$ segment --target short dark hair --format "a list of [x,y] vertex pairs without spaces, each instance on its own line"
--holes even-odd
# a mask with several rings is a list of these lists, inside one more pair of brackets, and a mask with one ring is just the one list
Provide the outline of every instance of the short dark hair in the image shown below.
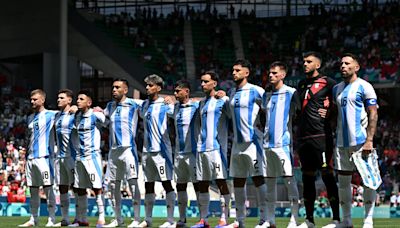
[[175,83],[174,87],[175,85],[175,89],[177,87],[182,88],[186,88],[190,90],[191,90],[189,81],[182,79],[183,80],[179,80]]
[[342,56],[342,58],[346,57],[350,57],[358,63],[356,64],[359,64],[359,60],[358,56],[354,55],[356,54],[348,53],[344,53]]
[[287,73],[287,66],[284,62],[278,61],[276,61],[270,64],[270,69],[276,67],[278,67],[286,73]]
[[91,99],[92,99],[92,95],[91,91],[90,91],[86,89],[82,89],[84,90],[80,90],[78,93],[78,95],[82,95],[81,94],[85,95]]
[[201,75],[205,75],[207,74],[211,76],[211,79],[218,82],[219,80],[219,76],[217,72],[210,70],[208,71],[207,71]]
[[59,94],[63,93],[66,94],[67,97],[73,98],[73,91],[69,89],[61,89],[58,91],[58,95]]
[[246,59],[239,59],[235,61],[233,65],[241,65],[243,67],[248,68],[249,72],[253,71],[252,70],[252,65],[250,61]]
[[306,57],[312,56],[318,59],[319,59],[319,60],[322,64],[322,55],[318,52],[312,51],[307,52],[303,53],[303,58],[308,58]]
[[115,78],[113,81],[113,83],[117,81],[123,82],[129,89],[129,83],[126,79],[122,78]]

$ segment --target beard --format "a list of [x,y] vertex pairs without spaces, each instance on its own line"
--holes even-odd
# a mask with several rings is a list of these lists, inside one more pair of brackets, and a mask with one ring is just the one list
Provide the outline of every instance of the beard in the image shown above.
[[241,78],[233,81],[236,83],[236,85],[240,85],[243,81],[245,78]]

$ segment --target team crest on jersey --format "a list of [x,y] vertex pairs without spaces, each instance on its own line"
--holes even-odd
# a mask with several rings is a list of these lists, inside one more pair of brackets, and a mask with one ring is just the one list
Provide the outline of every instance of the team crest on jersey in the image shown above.
[[314,87],[317,89],[319,88],[319,83],[315,83]]

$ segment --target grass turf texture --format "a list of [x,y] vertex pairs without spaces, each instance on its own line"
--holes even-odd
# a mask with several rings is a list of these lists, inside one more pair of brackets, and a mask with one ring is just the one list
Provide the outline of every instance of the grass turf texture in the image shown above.
[[[16,227],[21,224],[27,221],[30,217],[6,217],[0,216],[0,228],[12,227]],[[374,228],[400,228],[400,219],[396,218],[392,219],[382,219],[378,218],[374,220]],[[246,218],[246,227],[255,227],[258,222],[258,218]],[[278,228],[287,226],[289,219],[287,218],[277,218],[277,226]],[[316,220],[316,226],[321,227],[329,223],[330,219],[320,218]],[[164,223],[166,218],[153,218],[153,227],[157,227],[163,223]],[[353,219],[354,228],[362,227],[362,219]],[[39,223],[39,227],[44,227],[47,222],[47,217],[40,217]],[[97,218],[93,217],[89,217],[90,227],[96,227]],[[199,220],[196,218],[190,218],[187,222],[187,226],[189,227],[197,222]],[[209,220],[211,227],[215,227],[219,218],[210,218]],[[125,226],[129,225],[131,221],[130,219],[125,219]],[[109,223],[113,218],[106,218],[106,222]],[[62,218],[57,217],[56,221],[59,222]],[[230,217],[229,222],[233,222],[234,219]],[[299,221],[303,222],[304,218]]]

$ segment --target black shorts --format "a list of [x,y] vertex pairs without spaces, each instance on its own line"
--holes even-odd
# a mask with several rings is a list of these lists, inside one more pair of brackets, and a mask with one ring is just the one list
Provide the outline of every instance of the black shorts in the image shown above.
[[332,169],[333,142],[332,137],[320,136],[322,137],[318,137],[303,139],[299,139],[298,144],[298,149],[297,149],[299,156],[303,172],[304,171],[315,171],[325,169]]

